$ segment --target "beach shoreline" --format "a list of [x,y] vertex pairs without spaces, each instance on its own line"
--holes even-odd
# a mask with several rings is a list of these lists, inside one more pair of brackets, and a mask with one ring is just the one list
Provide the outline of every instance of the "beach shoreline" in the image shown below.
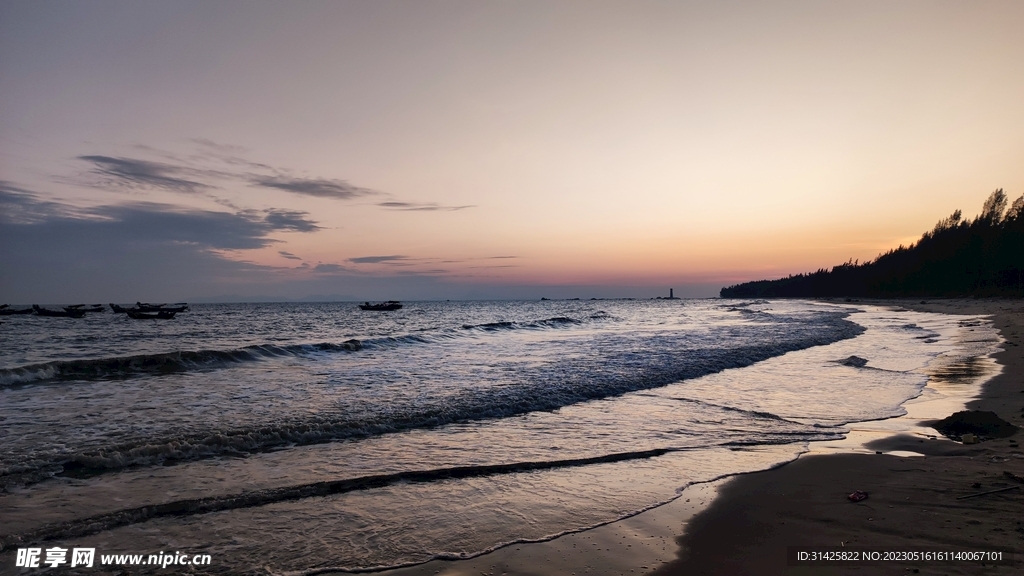
[[[891,438],[872,446],[880,451],[909,450],[926,454],[923,458],[862,454],[812,455],[772,470],[735,477],[720,489],[719,497],[706,510],[694,517],[678,539],[679,558],[653,572],[661,576],[691,574],[944,574],[1011,573],[1019,567],[968,562],[899,562],[861,566],[789,565],[786,554],[789,546],[856,547],[901,551],[922,550],[1014,550],[1018,556],[1024,547],[1024,530],[1019,511],[1024,508],[1024,487],[968,499],[958,497],[1019,485],[1004,472],[1024,476],[1024,451],[1018,446],[1022,435],[967,445],[943,441],[931,442],[904,436]],[[1024,301],[955,299],[951,300],[864,300],[860,303],[939,313],[990,315],[1004,342],[994,358],[1003,368],[1001,373],[983,384],[980,395],[966,404],[969,410],[990,410],[1020,428],[1024,423],[1024,354],[1020,347],[1024,316]],[[844,497],[856,489],[870,493],[869,499],[855,505]]]
[[[655,574],[662,576],[701,574],[943,574],[1010,573],[1017,567],[956,563],[901,562],[858,566],[788,565],[787,552],[791,546],[860,547],[899,551],[924,550],[1024,550],[1024,526],[1018,517],[1024,500],[1024,488],[958,501],[957,496],[1015,485],[1003,472],[1024,476],[1024,452],[1017,446],[1024,433],[1010,437],[969,445],[908,435],[889,437],[869,445],[880,454],[811,452],[783,466],[686,488],[683,496],[665,505],[607,525],[543,542],[509,546],[472,559],[428,563],[385,572],[394,576],[494,574],[516,575],[565,574]],[[976,299],[907,299],[859,300],[848,302],[947,314],[990,315],[1004,342],[994,357],[1003,371],[983,384],[980,395],[967,403],[967,409],[992,411],[1018,427],[1024,426],[1024,353],[1019,346],[1024,329],[1024,301]],[[854,505],[845,495],[856,490],[869,492],[869,499]],[[911,451],[925,457],[903,456]]]

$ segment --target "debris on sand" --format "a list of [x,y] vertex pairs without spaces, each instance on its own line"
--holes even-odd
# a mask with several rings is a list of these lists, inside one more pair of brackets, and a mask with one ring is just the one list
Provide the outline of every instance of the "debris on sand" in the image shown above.
[[956,498],[958,500],[966,499],[981,496],[1009,491],[1016,490],[1020,489],[1020,486],[1013,486],[1009,487],[1003,488],[978,493],[961,496]]
[[868,493],[860,490],[856,490],[847,496],[848,500],[852,502],[859,502],[864,500],[868,498]]

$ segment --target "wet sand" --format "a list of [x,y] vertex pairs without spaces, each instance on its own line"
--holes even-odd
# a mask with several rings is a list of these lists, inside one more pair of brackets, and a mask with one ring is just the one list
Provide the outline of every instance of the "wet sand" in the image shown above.
[[[859,546],[898,551],[931,548],[946,550],[1016,550],[1019,562],[1024,560],[1024,485],[1003,474],[1008,472],[1024,477],[1024,452],[1019,445],[1024,435],[1018,432],[1015,436],[971,445],[906,436],[876,441],[871,447],[881,451],[903,450],[924,453],[925,457],[900,457],[881,454],[811,455],[774,470],[737,477],[722,486],[720,495],[708,509],[693,518],[678,541],[680,557],[652,573],[660,575],[713,574],[1009,574],[1020,573],[1022,562],[1015,566],[982,566],[978,563],[903,562],[865,566],[790,566],[787,562],[787,546]],[[922,311],[961,314],[993,314],[993,320],[1006,342],[995,358],[1004,368],[1001,374],[984,384],[981,396],[967,404],[969,409],[991,410],[1018,427],[1024,426],[1024,301],[966,300],[868,301],[864,303],[899,306]],[[868,499],[854,505],[845,496],[856,489],[870,493]],[[1013,486],[1019,489],[966,499],[957,497]]]
[[[818,449],[785,466],[686,489],[682,497],[666,505],[599,528],[545,542],[510,546],[470,560],[438,561],[387,572],[396,576],[433,575],[655,574],[659,575],[886,574],[1015,574],[1024,564],[1024,485],[1005,475],[1007,471],[1024,478],[1023,434],[966,446],[941,438],[927,438],[925,428],[920,435],[880,436],[868,445],[883,454],[853,453],[840,445]],[[862,303],[952,314],[990,314],[1006,343],[994,359],[1004,367],[1002,373],[984,384],[981,396],[967,404],[969,409],[991,410],[1018,427],[1024,426],[1024,300],[866,300]],[[970,563],[903,562],[854,566],[790,566],[786,560],[789,546],[865,547],[895,551],[925,550],[1016,550],[1017,566]],[[1020,485],[1019,489],[960,500],[956,497]],[[870,493],[867,500],[852,504],[845,496],[857,489]]]

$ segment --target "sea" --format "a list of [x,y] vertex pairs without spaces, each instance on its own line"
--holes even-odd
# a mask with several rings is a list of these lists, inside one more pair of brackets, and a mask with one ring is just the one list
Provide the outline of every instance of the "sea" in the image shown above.
[[[170,320],[136,320],[106,311],[79,319],[8,315],[0,330],[0,573],[29,573],[16,565],[28,550],[95,548],[97,566],[103,554],[209,555],[210,563],[187,571],[240,574],[317,574],[335,570],[364,571],[476,556],[512,544],[542,541],[614,522],[677,499],[691,486],[792,461],[815,443],[843,439],[855,423],[900,417],[938,374],[993,353],[1001,339],[985,317],[939,315],[865,304],[779,300],[663,300],[408,302],[397,312],[362,311],[353,303],[200,304]],[[68,563],[31,571],[96,574]],[[135,566],[130,573],[165,573],[172,568]],[[965,378],[950,385],[975,391],[978,378]]]

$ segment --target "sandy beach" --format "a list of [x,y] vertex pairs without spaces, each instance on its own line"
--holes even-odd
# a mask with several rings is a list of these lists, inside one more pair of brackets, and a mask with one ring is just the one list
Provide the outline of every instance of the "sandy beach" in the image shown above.
[[[1024,478],[1024,451],[1020,446],[1021,434],[967,446],[941,437],[931,439],[925,433],[876,439],[867,446],[879,453],[826,453],[814,450],[796,461],[775,469],[690,488],[676,501],[625,520],[547,542],[510,546],[471,560],[439,561],[388,572],[397,576],[429,574],[640,574],[676,575],[707,574],[1011,574],[1017,572],[1024,543],[1024,485],[1005,473]],[[863,301],[867,304],[951,314],[990,315],[1005,342],[995,358],[1003,372],[986,382],[979,396],[966,404],[969,410],[990,410],[1017,427],[1024,426],[1024,353],[1020,347],[1024,330],[1024,302],[1017,300],[956,299]],[[1018,566],[971,562],[897,561],[854,566],[792,565],[786,559],[790,547],[867,548],[897,552],[924,551],[1016,551]],[[846,496],[857,489],[870,496],[855,504]],[[968,498],[961,497],[1006,488],[1012,489]]]

